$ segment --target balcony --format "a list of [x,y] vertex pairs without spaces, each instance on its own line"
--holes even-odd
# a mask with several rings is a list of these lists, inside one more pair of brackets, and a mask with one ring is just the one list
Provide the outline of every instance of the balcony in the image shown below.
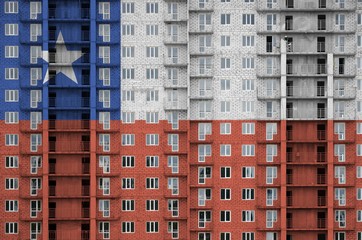
[[[65,232],[63,231],[49,230],[48,233],[48,240],[57,240],[72,239],[89,240],[90,238],[90,232],[87,230],[81,230],[80,233],[71,232],[69,231]],[[80,239],[79,237],[80,235]]]
[[49,120],[49,130],[52,131],[80,131],[89,130],[90,126],[90,120]]
[[[49,173],[50,175],[71,176],[88,175],[90,172],[90,164],[88,163],[83,163],[81,167],[81,170],[75,169],[72,166],[72,172],[67,171],[61,172],[63,171],[58,171],[56,170],[57,168],[55,163],[49,163]],[[73,171],[75,170],[79,170],[77,171]]]
[[318,218],[314,221],[310,221],[309,219],[302,219],[298,218],[296,221],[293,221],[293,218],[287,218],[287,229],[300,230],[314,230],[325,229],[326,227],[327,220],[324,218]]
[[164,39],[164,41],[163,39],[165,45],[172,45],[174,44],[179,45],[184,44],[182,45],[187,45],[187,38],[183,35],[182,34],[174,35],[165,34]]
[[354,87],[350,87],[350,88],[335,90],[334,91],[334,95],[333,95],[335,99],[339,99],[343,100],[343,99],[347,100],[351,100],[356,98],[356,88]]
[[299,175],[287,174],[287,178],[286,179],[287,185],[298,186],[312,186],[325,185],[326,183],[326,175],[324,174],[318,174],[314,176],[306,178],[305,176]]
[[[176,67],[186,67],[187,65],[187,61],[186,57],[169,57],[165,56],[164,59],[164,64],[165,66]],[[180,51],[179,54],[183,56],[187,56],[183,54],[183,51]]]
[[280,91],[275,89],[276,90],[270,89],[266,89],[266,87],[258,87],[257,90],[257,98],[261,100],[268,99],[280,99],[281,97]]
[[323,75],[327,74],[327,68],[326,64],[313,64],[315,65],[309,64],[304,64],[300,65],[294,64],[287,64],[287,75],[307,76],[311,75],[312,76],[319,75]]
[[200,34],[205,33],[212,34],[213,32],[213,24],[204,24],[202,25],[192,25],[191,24],[189,33],[191,34],[195,33],[193,34]]
[[287,196],[287,207],[292,208],[298,208],[296,209],[303,208],[313,208],[326,207],[327,200],[325,196],[317,196],[317,198],[314,198],[302,199],[291,196]]
[[[319,11],[317,12],[324,11],[350,11],[356,9],[356,2],[353,0],[345,0],[344,3],[335,3],[334,1],[324,0],[312,0],[298,1],[296,0],[291,3],[287,4],[287,0],[282,0],[280,10],[285,11]],[[266,2],[265,5],[266,7]]]
[[89,152],[90,150],[90,142],[88,141],[49,141],[49,152],[52,153],[80,153]]
[[66,220],[73,220],[80,219],[78,220],[86,219],[90,217],[90,209],[88,208],[80,208],[82,209],[77,208],[71,209],[67,208],[67,211],[61,211],[61,208],[58,209],[58,212],[56,208],[49,208],[49,217],[50,219],[61,220],[59,219]]
[[210,0],[206,1],[191,1],[190,4],[189,11],[192,12],[210,12],[214,10],[214,0]]
[[356,68],[355,64],[340,64],[336,66],[334,66],[334,75],[341,77],[352,77],[356,76]]
[[[55,52],[50,52],[49,55],[49,64],[52,65],[59,65],[70,66],[73,64],[71,59],[64,56],[65,55],[54,53]],[[82,53],[81,58],[80,56],[81,62],[82,63],[89,63],[89,57],[90,57],[89,53]]]
[[[181,10],[180,8],[178,13],[170,13],[166,12],[164,15],[163,19],[165,23],[169,23],[186,22],[188,20],[187,17],[186,11],[183,11],[182,12],[182,8]],[[186,10],[186,3],[185,5],[185,10]]]
[[89,108],[90,106],[90,98],[88,97],[78,97],[60,98],[50,97],[48,98],[49,102],[49,108],[64,109],[76,109]]
[[214,74],[213,70],[214,70],[212,65],[197,65],[191,68],[191,77],[203,77],[212,78]]
[[287,97],[290,98],[296,98],[300,99],[307,98],[305,99],[316,98],[326,98],[327,94],[327,87],[322,86],[312,87],[305,87],[291,86],[287,86]]
[[[81,186],[81,188],[79,189],[74,187],[65,189],[63,187],[62,191],[58,192],[57,191],[57,187],[55,186],[49,186],[49,196],[52,197],[64,198],[79,197],[86,197],[90,196],[90,186],[86,185],[85,186]],[[77,191],[78,190],[80,191]]]
[[[214,94],[212,90],[201,90],[197,92],[192,92],[190,98],[192,100],[212,100],[214,98]],[[212,89],[212,86],[211,87]]]
[[76,14],[73,14],[73,16],[69,16],[69,13],[67,12],[62,11],[58,10],[55,8],[49,8],[48,11],[48,16],[50,21],[54,20],[65,21],[76,21],[85,20],[90,18],[90,9],[88,8],[82,8],[77,11],[80,11]]
[[174,101],[169,101],[168,99],[164,99],[164,109],[167,110],[187,110],[187,103],[186,99],[182,100]]
[[314,164],[319,163],[321,164],[326,163],[327,156],[325,152],[287,152],[287,163],[292,164]]
[[305,136],[298,134],[300,135],[293,134],[293,131],[291,130],[287,130],[286,135],[287,133],[287,141],[306,142],[324,141],[326,140],[326,131],[324,130],[317,130],[314,138],[310,135],[303,135]]
[[288,108],[286,110],[286,117],[289,119],[325,119],[326,117],[327,109],[325,108],[319,108],[309,109],[307,112],[306,109],[301,109],[301,111],[298,111],[298,109]]

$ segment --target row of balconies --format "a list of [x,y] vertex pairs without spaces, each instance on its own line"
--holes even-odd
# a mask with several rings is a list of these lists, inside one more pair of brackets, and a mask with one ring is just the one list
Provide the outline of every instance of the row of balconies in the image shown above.
[[316,12],[323,11],[350,11],[356,9],[356,1],[352,0],[346,0],[338,2],[334,1],[324,0],[308,0],[304,1],[292,0],[283,0],[278,2],[263,0],[257,2],[257,10],[260,11],[318,11]]
[[[287,87],[287,98],[294,99],[315,99],[313,98],[320,99],[327,98],[327,91],[326,87],[297,87]],[[276,90],[266,89],[266,87],[258,87],[257,90],[257,97],[262,100],[269,99],[280,99],[281,95],[280,90]],[[333,99],[356,99],[356,89],[353,87],[348,88],[341,90],[334,90],[333,95]]]

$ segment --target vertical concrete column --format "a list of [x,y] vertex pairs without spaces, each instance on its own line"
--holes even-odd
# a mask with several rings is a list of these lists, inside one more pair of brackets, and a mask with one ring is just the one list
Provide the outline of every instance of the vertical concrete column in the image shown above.
[[334,108],[333,103],[334,88],[333,79],[334,64],[333,59],[333,55],[334,54],[330,53],[328,54],[327,55],[327,119],[329,120],[333,119]]
[[334,122],[333,120],[328,120],[327,123],[327,200],[328,198],[327,207],[328,207],[327,214],[328,223],[327,226],[328,230],[327,239],[329,240],[333,240],[334,238],[333,234],[334,218],[334,211],[333,207],[334,203],[334,189],[333,185],[334,179],[334,146],[333,142],[334,128],[333,126]]
[[280,88],[281,94],[281,104],[280,102],[281,108],[281,113],[280,111],[281,120],[285,120],[286,118],[286,80],[287,82],[286,75],[286,61],[287,57],[286,52],[286,41],[283,40],[285,39],[281,39],[280,49],[281,51],[281,60],[280,65],[281,77],[280,84],[281,90]]
[[287,193],[286,186],[286,135],[286,120],[281,120],[280,128],[281,138],[280,156],[281,156],[280,174],[281,178],[281,198],[280,196],[281,202],[281,215],[280,219],[281,223],[281,240],[286,240],[287,238],[286,217],[287,213],[286,204],[286,191]]

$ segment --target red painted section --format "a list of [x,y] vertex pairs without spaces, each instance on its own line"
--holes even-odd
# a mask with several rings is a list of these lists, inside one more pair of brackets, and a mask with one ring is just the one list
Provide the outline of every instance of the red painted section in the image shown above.
[[[266,121],[210,121],[213,131],[203,140],[199,140],[199,121],[181,121],[178,129],[173,129],[166,120],[155,124],[148,124],[144,121],[137,121],[132,124],[124,124],[117,121],[111,121],[111,130],[104,129],[98,122],[64,121],[50,122],[44,121],[37,130],[30,130],[29,122],[24,121],[17,125],[0,124],[1,134],[0,141],[1,159],[13,155],[19,157],[19,168],[0,168],[0,180],[5,183],[5,178],[15,177],[19,179],[19,190],[1,190],[0,205],[5,209],[4,203],[6,199],[19,200],[19,212],[2,212],[2,222],[19,222],[19,233],[15,235],[6,235],[6,239],[29,239],[30,233],[29,222],[42,221],[42,232],[38,239],[50,239],[56,235],[58,239],[88,239],[103,239],[97,226],[100,221],[110,222],[110,239],[173,239],[168,230],[168,222],[177,221],[179,225],[179,239],[197,239],[200,233],[211,233],[214,239],[218,239],[221,232],[230,232],[233,239],[241,239],[241,232],[255,232],[255,239],[266,239],[266,232],[278,232],[278,239],[285,240],[291,235],[293,240],[316,239],[323,234],[329,240],[334,240],[334,231],[342,231],[346,233],[346,239],[355,239],[357,229],[362,229],[361,223],[356,223],[356,210],[362,208],[362,204],[355,200],[355,190],[362,184],[362,180],[356,178],[356,165],[361,157],[356,156],[356,144],[362,143],[362,135],[356,134],[356,121],[345,122],[345,138],[341,139],[335,134],[333,121],[277,121],[277,132],[270,141],[266,139]],[[30,145],[30,134],[43,133],[43,142],[36,152],[32,152]],[[339,208],[347,211],[347,227],[341,228],[335,220],[335,212]],[[30,201],[35,199],[42,200],[42,211],[34,218],[30,218]],[[347,200],[345,206],[340,206],[334,196],[336,187],[346,188]],[[4,145],[5,134],[19,134],[21,145],[12,147]],[[199,161],[198,145],[211,145],[211,156],[207,156],[204,161]],[[346,166],[346,183],[342,184],[334,176],[336,166]],[[42,187],[37,192],[35,196],[31,196],[30,187],[31,178],[42,178]],[[334,144],[345,144],[346,150],[345,161],[341,162],[334,152]],[[204,206],[199,206],[199,189],[211,189],[211,199],[207,200]],[[42,164],[36,173],[31,173],[30,156],[42,156]],[[205,223],[205,227],[199,227],[199,211],[211,211],[211,221]],[[110,200],[110,215],[105,217],[99,210],[99,200]],[[179,215],[174,217],[168,209],[168,200],[179,200]],[[271,188],[277,188],[277,199],[273,201],[272,206],[267,205],[266,191]],[[99,178],[110,178],[110,192],[107,196],[99,186]],[[168,159],[171,155],[179,158],[179,171],[174,173],[168,165]],[[271,228],[267,227],[266,216],[268,210],[277,210],[277,217]],[[270,143],[277,146],[277,154],[272,161],[267,162],[267,147]],[[242,124],[246,122],[255,124],[255,134],[246,135],[242,133]],[[101,146],[99,134],[110,134],[110,150],[108,151]],[[105,171],[99,164],[99,156],[110,156],[110,172]],[[255,145],[255,156],[242,156],[242,145]],[[242,167],[255,167],[255,178],[242,178]],[[168,187],[168,178],[178,178],[179,192],[174,194]],[[159,222],[157,233],[146,233],[146,224],[149,220]],[[200,183],[199,172],[202,167],[211,168],[211,177]],[[242,213],[246,210],[255,211],[255,220],[250,222],[242,222]],[[146,146],[146,134],[157,134],[159,141],[158,145]],[[134,145],[122,145],[122,134],[134,134],[135,141]],[[135,211],[123,211],[122,200],[135,200]],[[134,222],[136,231],[132,233],[122,232],[122,222]],[[247,188],[254,189],[254,200],[242,200],[242,191]],[[158,211],[146,211],[146,200],[158,200]],[[271,183],[267,181],[267,171],[269,167],[277,167],[277,176]],[[158,167],[146,166],[146,156],[158,156]],[[178,149],[172,149],[168,140],[170,134],[178,135]],[[231,134],[220,134],[220,123],[231,123]],[[220,145],[231,145],[231,156],[220,156]],[[121,182],[127,178],[134,178],[134,189],[125,189]],[[231,222],[220,222],[221,211],[231,211]],[[154,189],[147,189],[147,178],[158,178],[158,186]],[[221,167],[231,167],[231,178],[221,178]],[[122,165],[122,158],[127,157],[134,157],[134,166],[127,167]],[[231,199],[221,199],[221,189],[231,189]],[[0,224],[0,237],[4,238],[4,224]]]

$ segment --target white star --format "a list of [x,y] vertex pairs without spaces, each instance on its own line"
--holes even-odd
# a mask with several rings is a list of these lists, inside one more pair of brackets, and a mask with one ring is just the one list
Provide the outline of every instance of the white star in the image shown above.
[[[56,51],[55,58],[55,63],[50,63],[45,76],[44,79],[43,83],[45,83],[50,80],[49,79],[49,70],[54,70],[57,74],[61,72],[62,73],[74,82],[78,84],[77,79],[72,66],[72,63],[79,59],[82,55],[83,55],[81,51],[68,51],[65,44],[63,36],[61,32],[59,32],[55,47]],[[43,51],[43,59],[47,62],[49,63],[49,52],[47,51]]]

